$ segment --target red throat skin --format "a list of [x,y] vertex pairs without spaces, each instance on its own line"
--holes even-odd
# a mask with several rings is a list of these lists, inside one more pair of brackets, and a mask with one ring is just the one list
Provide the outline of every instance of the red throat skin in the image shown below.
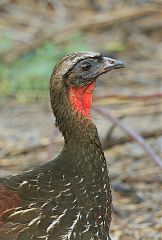
[[86,85],[80,88],[76,87],[70,87],[69,92],[69,99],[73,109],[77,112],[82,113],[80,114],[86,117],[91,118],[90,108],[91,108],[93,94],[94,85],[94,81],[88,85]]

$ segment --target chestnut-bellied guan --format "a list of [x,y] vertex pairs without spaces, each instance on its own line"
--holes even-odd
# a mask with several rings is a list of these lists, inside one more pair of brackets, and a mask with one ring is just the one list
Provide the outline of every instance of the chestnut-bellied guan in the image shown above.
[[55,67],[52,74],[50,82],[50,90],[51,104],[56,121],[56,125],[63,134],[65,142],[62,152],[53,160],[40,166],[21,174],[0,178],[0,240],[34,240],[38,239],[47,240],[110,240],[109,227],[110,227],[112,203],[110,181],[106,161],[96,128],[92,121],[90,110],[92,99],[92,94],[94,87],[94,83],[99,76],[113,69],[123,68],[124,64],[120,61],[105,57],[98,53],[94,52],[75,52],[63,58]]

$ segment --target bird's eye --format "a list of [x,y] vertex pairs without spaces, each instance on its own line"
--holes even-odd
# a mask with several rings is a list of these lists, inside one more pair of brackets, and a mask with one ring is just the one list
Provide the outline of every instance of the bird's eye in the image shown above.
[[91,64],[88,62],[84,62],[83,64],[82,62],[81,68],[83,71],[87,71],[91,68]]

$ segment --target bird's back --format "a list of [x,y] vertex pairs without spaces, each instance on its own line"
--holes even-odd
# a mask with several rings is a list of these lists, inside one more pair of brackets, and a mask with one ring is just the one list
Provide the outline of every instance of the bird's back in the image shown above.
[[[97,201],[96,192],[98,192],[97,196],[99,196],[99,190],[103,187],[100,182],[99,177],[95,177],[98,182],[94,181],[94,177],[88,176],[91,180],[88,185],[82,171],[82,167],[78,165],[78,167],[70,164],[70,155],[67,159],[68,154],[63,152],[57,159],[25,173],[0,179],[0,189],[3,189],[4,196],[0,198],[1,216],[0,233],[2,237],[1,240],[25,240],[40,239],[70,239],[68,240],[77,239],[86,240],[93,239],[92,236],[101,236],[103,240],[108,239],[102,231],[105,231],[103,226],[99,226],[102,221],[101,215],[104,210],[99,208]],[[89,170],[91,175],[92,175],[91,169]]]
[[70,183],[66,176],[62,167],[57,165],[55,161],[51,161],[53,162],[45,164],[40,167],[22,174],[0,179],[0,192],[2,193],[0,199],[1,222],[0,227],[0,232],[3,239],[32,239],[32,237],[44,237],[44,240],[49,235],[49,240],[52,235],[56,239],[62,234],[66,235],[70,224],[69,219],[74,220],[77,213],[73,210],[76,206],[75,198],[71,191]]

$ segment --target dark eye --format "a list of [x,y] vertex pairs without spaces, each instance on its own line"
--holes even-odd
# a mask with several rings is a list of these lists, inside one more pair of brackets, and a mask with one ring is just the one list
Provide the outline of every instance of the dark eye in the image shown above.
[[83,64],[82,62],[81,68],[83,71],[87,71],[91,68],[91,64],[88,62],[84,62]]

